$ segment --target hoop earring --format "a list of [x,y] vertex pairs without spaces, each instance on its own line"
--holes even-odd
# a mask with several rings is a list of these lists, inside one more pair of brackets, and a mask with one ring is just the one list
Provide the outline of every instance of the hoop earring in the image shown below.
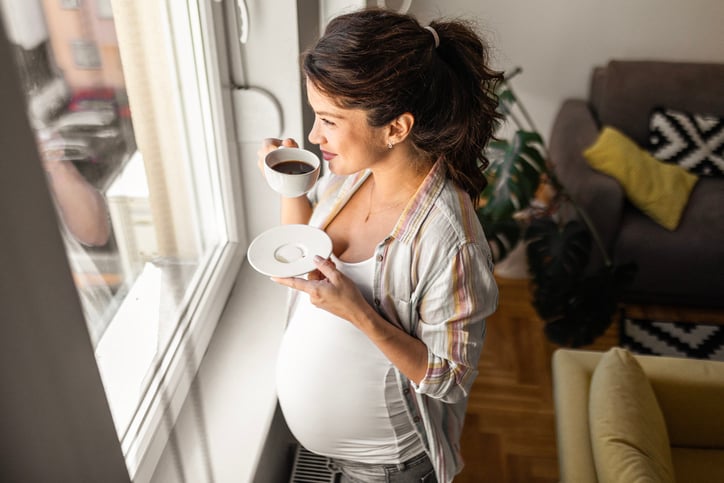
[[393,144],[392,142],[388,142],[387,147],[388,149],[392,149],[394,145]]

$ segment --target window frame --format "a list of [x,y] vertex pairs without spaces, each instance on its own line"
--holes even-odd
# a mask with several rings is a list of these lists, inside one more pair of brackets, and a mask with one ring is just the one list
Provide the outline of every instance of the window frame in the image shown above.
[[[149,481],[167,443],[217,325],[245,256],[246,236],[244,228],[242,190],[238,165],[238,155],[228,136],[232,130],[230,104],[223,89],[222,72],[218,57],[217,30],[221,27],[214,22],[210,3],[200,0],[188,0],[184,2],[172,2],[168,0],[162,2],[169,23],[169,43],[176,66],[175,77],[183,96],[194,96],[198,98],[193,106],[185,104],[181,108],[187,133],[194,131],[189,122],[192,116],[202,116],[204,130],[204,145],[188,143],[188,149],[194,151],[194,156],[215,155],[215,182],[220,191],[221,210],[226,216],[218,222],[225,230],[227,242],[214,253],[204,282],[192,299],[177,328],[120,443],[131,479],[136,482]],[[195,63],[196,80],[184,78],[183,67]],[[193,57],[187,57],[178,53],[181,45],[193,48]]]

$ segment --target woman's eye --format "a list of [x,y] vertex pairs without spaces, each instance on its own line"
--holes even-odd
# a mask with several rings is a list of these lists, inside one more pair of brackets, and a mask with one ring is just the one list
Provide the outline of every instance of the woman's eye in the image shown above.
[[334,124],[332,121],[328,121],[330,120],[324,118],[320,118],[320,120],[324,125],[329,126],[334,126]]

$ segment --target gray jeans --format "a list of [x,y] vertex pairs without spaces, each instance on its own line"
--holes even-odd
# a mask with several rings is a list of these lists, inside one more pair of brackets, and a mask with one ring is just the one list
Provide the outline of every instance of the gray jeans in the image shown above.
[[437,483],[433,465],[425,452],[405,462],[398,464],[379,465],[358,463],[346,460],[332,459],[330,465],[331,469],[338,474],[335,482],[342,483]]

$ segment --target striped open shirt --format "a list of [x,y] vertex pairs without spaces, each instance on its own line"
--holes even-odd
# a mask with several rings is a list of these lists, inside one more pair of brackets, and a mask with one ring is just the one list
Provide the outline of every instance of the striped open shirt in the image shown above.
[[[423,341],[428,348],[428,367],[424,379],[417,386],[396,369],[397,380],[411,420],[433,463],[439,483],[450,482],[462,467],[459,444],[469,391],[476,376],[485,333],[485,320],[497,307],[498,290],[492,275],[493,267],[489,247],[468,195],[446,176],[444,164],[436,162],[414,196],[405,208],[393,230],[376,248],[373,293],[375,308],[388,321]],[[325,175],[308,195],[315,207],[309,224],[324,229],[369,175],[369,170],[347,176]]]

